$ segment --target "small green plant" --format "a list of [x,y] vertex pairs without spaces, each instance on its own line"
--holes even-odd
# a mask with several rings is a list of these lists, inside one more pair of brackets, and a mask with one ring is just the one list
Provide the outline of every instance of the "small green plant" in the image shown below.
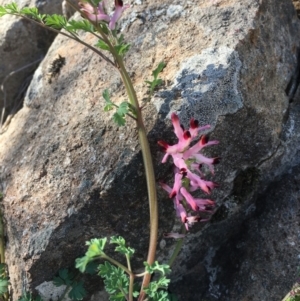
[[166,276],[171,271],[168,265],[160,264],[156,261],[151,265],[145,262],[145,272],[143,273],[137,274],[132,271],[131,264],[131,258],[135,251],[126,245],[125,239],[122,237],[113,236],[110,240],[110,244],[116,244],[115,252],[117,252],[125,256],[126,262],[126,266],[107,255],[104,251],[105,246],[107,242],[107,238],[97,239],[93,239],[87,242],[88,249],[84,257],[76,259],[76,266],[81,272],[85,272],[89,263],[102,259],[105,263],[98,265],[98,274],[104,279],[105,289],[110,295],[110,300],[114,301],[131,300],[130,296],[137,297],[139,296],[138,286],[134,283],[134,279],[142,277],[146,274],[151,275],[155,273],[159,274],[158,278],[150,282],[148,287],[144,288],[144,291],[148,297],[148,300],[157,301],[165,301],[170,300],[169,294],[166,290],[170,281]]
[[164,62],[160,62],[156,69],[152,72],[153,80],[154,81],[144,81],[147,83],[149,91],[149,95],[148,100],[150,100],[154,92],[155,88],[162,84],[163,83],[162,79],[158,78],[159,73],[162,72],[166,65]]
[[64,294],[68,293],[68,297],[72,300],[81,300],[87,295],[86,291],[84,287],[83,281],[79,280],[78,282],[77,278],[79,277],[75,277],[73,273],[69,272],[69,270],[67,269],[61,269],[58,274],[53,280],[54,285],[58,287],[64,285],[66,286],[65,292]]

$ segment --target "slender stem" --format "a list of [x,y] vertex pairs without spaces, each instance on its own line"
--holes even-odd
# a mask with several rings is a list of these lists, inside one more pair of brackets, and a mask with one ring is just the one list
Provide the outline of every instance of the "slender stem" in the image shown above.
[[130,275],[130,279],[128,280],[130,280],[129,287],[129,301],[133,301],[133,293],[134,279],[134,275]]
[[124,290],[120,285],[119,287],[118,287],[121,292],[122,292],[124,296],[127,301],[132,301],[132,297],[131,300],[129,296],[128,298],[128,296]]
[[136,274],[135,273],[135,277],[142,277],[148,272],[142,272],[144,273]]
[[[171,257],[168,262],[168,265],[171,267],[173,264],[181,249],[184,241],[184,238],[180,238],[182,239],[177,240],[175,248]],[[182,226],[182,228],[181,233],[184,234],[187,232],[185,226]]]
[[132,271],[131,267],[130,256],[128,255],[126,255],[126,259],[129,272],[130,271]]
[[134,275],[132,271],[130,271],[127,267],[123,265],[119,262],[110,257],[105,254],[103,256],[102,254],[99,258],[106,260],[112,263],[117,266],[123,270],[129,275]]
[[[150,235],[147,262],[150,265],[154,263],[156,251],[157,242],[158,226],[158,217],[157,200],[155,180],[154,172],[151,154],[146,132],[138,102],[137,97],[130,78],[124,66],[122,59],[118,55],[116,59],[120,68],[120,73],[124,83],[131,103],[134,107],[136,111],[137,119],[136,123],[137,123],[138,134],[142,152],[145,170],[148,191],[148,195],[150,216]],[[149,285],[151,275],[148,272],[144,277],[139,298],[139,301],[143,300],[145,294],[143,289]]]
[[291,297],[290,292],[284,297],[285,298],[281,300],[284,301],[289,301],[290,299],[290,295]]
[[[154,263],[155,259],[157,243],[158,229],[158,218],[157,197],[155,179],[153,164],[148,140],[145,127],[143,121],[142,114],[137,97],[136,93],[129,75],[125,67],[121,56],[119,56],[110,42],[99,26],[96,25],[99,33],[110,48],[110,50],[115,59],[119,69],[121,77],[131,104],[134,108],[136,113],[136,120],[138,135],[142,153],[147,185],[150,217],[150,233],[147,262],[150,266]],[[142,301],[145,296],[144,288],[148,286],[150,281],[151,275],[147,272],[144,276],[138,301]]]

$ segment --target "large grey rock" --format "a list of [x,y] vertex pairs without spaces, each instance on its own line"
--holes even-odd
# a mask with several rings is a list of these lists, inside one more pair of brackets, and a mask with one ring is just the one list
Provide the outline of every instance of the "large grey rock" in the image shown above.
[[[27,20],[11,16],[0,17],[0,87],[3,83],[4,93],[0,92],[0,112],[4,106],[6,111],[5,116],[13,114],[22,107],[22,102],[27,88],[30,82],[33,73],[40,61],[45,55],[55,36],[55,34]],[[41,12],[50,14],[57,13],[61,13],[61,0],[36,1],[34,0],[18,0],[14,1],[20,8],[27,6],[33,7],[34,6],[38,7]],[[1,0],[0,5],[5,5],[13,1]]]
[[[170,112],[177,111],[185,125],[192,116],[212,126],[211,137],[220,140],[219,146],[210,149],[210,155],[222,155],[222,162],[216,169],[215,180],[222,185],[212,196],[220,206],[211,223],[204,226],[196,225],[188,236],[179,259],[173,268],[173,289],[182,300],[242,300],[257,291],[258,300],[266,295],[267,287],[254,284],[246,290],[241,290],[242,285],[233,280],[240,275],[235,273],[230,279],[226,271],[240,234],[246,235],[245,242],[252,241],[258,234],[242,227],[254,215],[273,214],[269,206],[256,206],[256,202],[271,202],[263,196],[257,198],[273,180],[299,164],[299,123],[297,102],[299,39],[299,23],[291,1],[279,0],[253,1],[199,1],[196,6],[193,2],[179,1],[174,4],[154,0],[146,4],[137,4],[127,11],[122,26],[126,38],[132,42],[132,48],[126,60],[126,64],[132,75],[140,99],[146,98],[144,80],[149,79],[153,68],[163,59],[168,64],[161,75],[167,82],[143,111],[149,133],[158,179],[171,179],[170,166],[160,166],[162,155],[155,143],[160,139],[174,141],[169,120]],[[0,152],[2,189],[5,193],[3,204],[7,228],[7,261],[10,273],[14,300],[26,288],[34,289],[50,281],[60,268],[73,265],[74,259],[84,252],[84,242],[91,238],[119,234],[124,236],[137,251],[135,268],[144,260],[148,239],[148,207],[142,163],[133,122],[129,121],[125,127],[119,129],[113,125],[109,115],[103,113],[102,91],[109,87],[116,101],[122,101],[126,97],[117,73],[97,56],[74,42],[58,36],[36,73],[26,94],[25,106],[15,117],[7,132],[1,138]],[[178,227],[174,220],[173,205],[159,189],[160,204],[160,234]],[[66,58],[66,64],[50,84],[46,75],[48,67],[58,55]],[[164,260],[174,247],[173,242],[163,240],[160,236],[158,256]],[[292,269],[286,268],[287,280],[276,284],[282,292],[293,282]],[[250,271],[245,262],[252,260],[251,253],[244,255],[240,271]],[[81,35],[87,42],[95,43],[94,38],[88,35]],[[269,229],[262,223],[269,235],[274,235],[276,228]],[[275,257],[280,267],[288,260]],[[277,249],[282,250],[285,242]]]

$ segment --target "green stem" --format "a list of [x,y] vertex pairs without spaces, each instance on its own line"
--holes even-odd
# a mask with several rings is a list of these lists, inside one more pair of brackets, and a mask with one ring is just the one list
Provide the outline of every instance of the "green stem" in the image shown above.
[[[137,120],[136,120],[139,139],[142,152],[147,184],[150,216],[150,234],[147,262],[150,266],[154,263],[156,252],[158,229],[158,219],[157,198],[155,180],[154,172],[151,154],[146,132],[138,102],[137,97],[130,78],[124,66],[122,59],[118,55],[116,58],[118,65],[120,68],[120,73],[128,94],[131,103],[134,107],[136,111]],[[144,277],[139,298],[138,300],[141,301],[144,299],[145,294],[143,289],[149,285],[151,275],[148,272]]]
[[98,257],[105,260],[106,260],[110,262],[123,270],[129,275],[134,275],[132,271],[130,271],[127,267],[123,265],[119,262],[110,257],[105,254]]
[[[113,46],[102,31],[98,25],[97,30],[110,48],[110,50],[119,68],[121,77],[131,104],[134,108],[136,113],[136,122],[138,133],[138,135],[142,153],[147,185],[150,217],[150,233],[147,262],[150,266],[154,263],[155,259],[157,243],[158,229],[158,218],[157,197],[155,179],[153,164],[148,140],[145,127],[143,121],[141,109],[131,80],[125,67],[121,56],[117,54]],[[147,272],[144,276],[138,301],[142,301],[146,295],[143,289],[149,285],[151,275]]]
[[130,279],[128,280],[130,280],[129,287],[129,301],[133,301],[133,293],[134,279],[134,275],[130,275]]
[[289,301],[290,299],[290,291],[284,298],[284,299],[281,300],[283,301]]
[[[182,239],[177,240],[175,248],[171,257],[168,262],[168,265],[171,267],[173,264],[181,249],[184,241],[184,238],[180,238]],[[186,230],[185,226],[182,226],[181,234],[182,232],[182,234],[186,234],[187,231]]]

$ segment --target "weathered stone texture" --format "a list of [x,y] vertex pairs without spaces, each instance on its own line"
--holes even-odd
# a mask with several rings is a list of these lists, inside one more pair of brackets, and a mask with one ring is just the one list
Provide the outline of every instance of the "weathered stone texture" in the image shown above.
[[[152,70],[162,59],[168,64],[161,75],[166,83],[143,110],[154,157],[157,179],[171,178],[169,166],[159,165],[162,155],[155,142],[162,138],[170,142],[174,141],[168,116],[176,110],[185,125],[192,116],[212,126],[211,137],[220,140],[220,144],[210,150],[210,155],[221,155],[222,163],[217,166],[215,180],[222,185],[213,195],[219,207],[211,223],[204,225],[196,225],[188,236],[179,260],[173,268],[172,278],[175,284],[170,288],[183,300],[265,300],[287,290],[293,281],[294,272],[292,266],[297,265],[296,251],[282,260],[281,253],[290,243],[288,239],[280,241],[273,249],[274,235],[284,236],[288,228],[280,229],[268,224],[280,219],[276,210],[276,203],[281,211],[290,210],[293,218],[297,215],[299,198],[295,186],[291,185],[292,203],[281,200],[276,189],[283,190],[282,181],[296,181],[299,161],[299,90],[298,60],[300,46],[299,21],[291,1],[282,0],[208,1],[177,1],[173,3],[153,0],[134,5],[126,13],[121,25],[126,38],[133,44],[125,63],[132,76],[140,99],[146,98],[144,81],[150,78]],[[102,91],[109,87],[115,101],[122,102],[126,97],[118,74],[95,54],[65,37],[57,37],[44,60],[36,71],[26,95],[24,108],[16,115],[7,132],[0,137],[1,185],[5,195],[3,205],[7,228],[7,257],[15,301],[24,288],[35,288],[46,281],[50,281],[59,268],[72,266],[75,258],[83,253],[85,241],[91,238],[119,234],[124,236],[137,251],[136,266],[144,260],[148,238],[148,206],[141,158],[133,121],[121,128],[114,127],[109,114],[103,114]],[[159,189],[160,209],[160,234],[176,229],[172,204]],[[66,58],[66,64],[50,84],[46,76],[48,67],[58,55]],[[271,254],[274,265],[262,272],[255,273],[265,262],[258,259],[262,248],[266,257]],[[161,240],[158,255],[164,259],[171,253],[174,243]],[[277,283],[280,277],[274,276],[276,263],[288,280]],[[85,42],[95,43],[94,37],[84,34]],[[276,282],[278,288],[270,295],[270,285]],[[296,224],[290,239],[295,240],[298,229]],[[270,185],[273,178],[283,176],[283,180]],[[264,276],[271,280],[266,285],[261,285]],[[269,186],[267,195],[261,193]],[[293,175],[286,175],[290,167]],[[266,243],[265,249],[260,239]],[[250,283],[251,275],[256,275]]]
[[[0,92],[0,111],[4,106],[6,110],[5,116],[16,113],[22,106],[22,101],[35,69],[43,58],[55,36],[55,34],[34,24],[30,21],[12,16],[5,16],[0,19],[0,86],[3,84],[4,93]],[[16,0],[15,3],[21,8],[25,6],[37,6],[42,13],[61,13],[61,0],[39,1],[32,0],[30,1]],[[13,1],[1,0],[0,5],[5,5]]]

